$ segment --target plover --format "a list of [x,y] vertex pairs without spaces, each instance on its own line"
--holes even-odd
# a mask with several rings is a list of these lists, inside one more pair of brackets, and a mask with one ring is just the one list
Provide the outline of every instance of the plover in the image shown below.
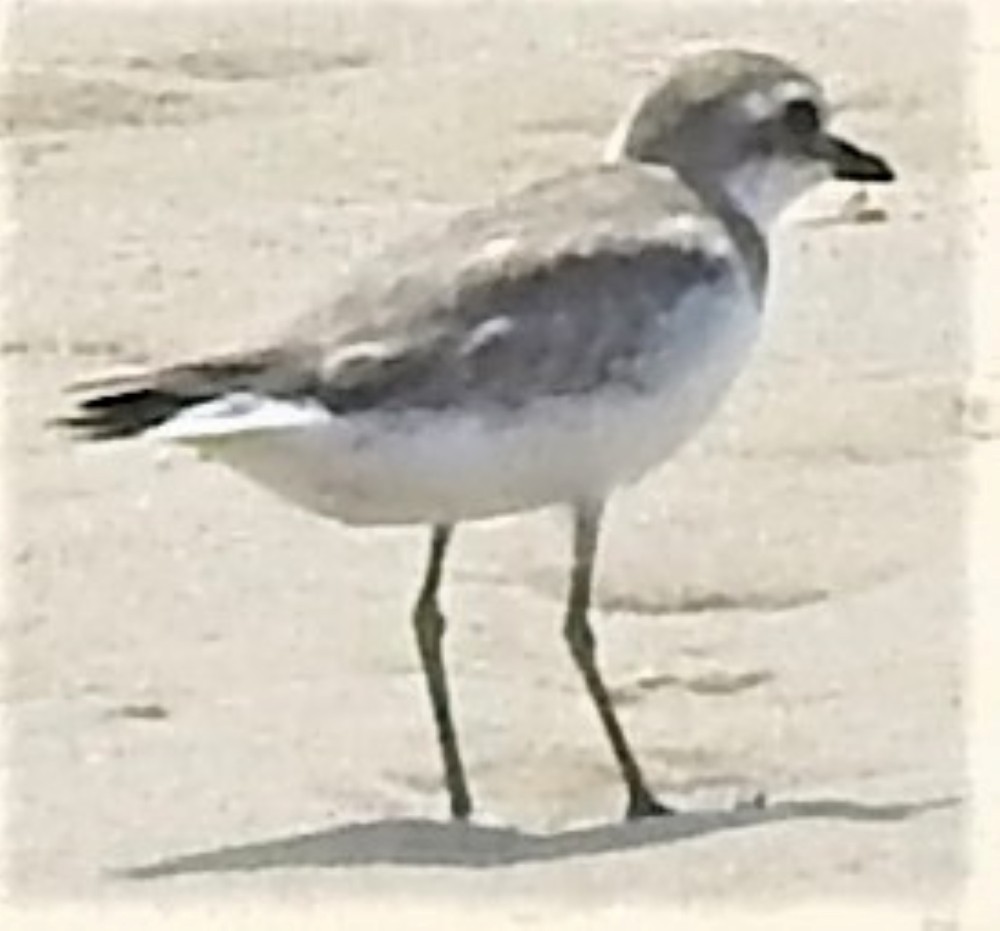
[[289,327],[281,339],[252,349],[90,383],[75,412],[61,422],[95,441],[140,436],[191,446],[310,511],[356,525],[421,524],[429,526],[429,557],[412,615],[454,818],[468,818],[472,804],[454,726],[442,652],[445,621],[438,594],[452,533],[457,523],[555,505],[568,507],[572,517],[572,558],[564,620],[564,637],[605,730],[627,790],[629,819],[670,813],[651,791],[622,729],[597,664],[595,639],[588,616],[600,522],[609,495],[670,457],[717,406],[744,363],[759,331],[767,270],[766,230],[782,209],[825,178],[884,183],[894,176],[887,162],[830,133],[824,91],[810,75],[776,56],[741,50],[720,50],[684,56],[626,117],[603,161],[549,178],[388,249],[359,269],[338,292]]

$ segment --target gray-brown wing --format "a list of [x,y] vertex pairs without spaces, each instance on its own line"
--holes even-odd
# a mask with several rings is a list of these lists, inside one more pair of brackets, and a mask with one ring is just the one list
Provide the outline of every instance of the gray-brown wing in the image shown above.
[[734,273],[727,261],[702,251],[685,251],[654,243],[640,249],[586,256],[565,255],[544,268],[530,268],[495,278],[457,295],[467,313],[424,317],[422,330],[388,328],[380,333],[367,333],[365,341],[340,346],[327,355],[327,375],[313,384],[323,403],[338,414],[369,410],[441,409],[452,406],[518,407],[538,397],[583,394],[611,384],[640,386],[671,330],[666,319],[681,298],[697,300],[698,292],[708,298],[714,289],[731,287],[726,280]]
[[610,382],[633,384],[642,380],[652,351],[671,329],[664,322],[682,300],[733,287],[733,277],[747,272],[729,228],[710,214],[683,185],[638,171],[618,170],[580,172],[529,190],[486,211],[466,215],[438,237],[415,242],[382,256],[336,304],[303,321],[292,333],[290,344],[315,345],[318,334],[326,334],[321,372],[314,388],[331,411],[346,413],[368,410],[438,409],[456,405],[516,407],[538,397],[585,393]]

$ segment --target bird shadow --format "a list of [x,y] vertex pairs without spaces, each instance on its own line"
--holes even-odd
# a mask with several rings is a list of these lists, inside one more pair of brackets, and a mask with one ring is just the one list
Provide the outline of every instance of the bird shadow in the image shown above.
[[867,804],[842,800],[787,801],[760,808],[693,812],[662,818],[577,828],[551,833],[528,833],[515,828],[417,819],[394,819],[348,824],[324,830],[184,855],[118,871],[119,878],[146,880],[186,874],[240,872],[295,868],[344,868],[386,865],[409,867],[453,867],[476,870],[600,855],[657,845],[665,845],[724,832],[759,827],[773,823],[807,819],[826,819],[862,822],[891,822],[958,805],[958,799],[948,797],[921,801],[884,804]]

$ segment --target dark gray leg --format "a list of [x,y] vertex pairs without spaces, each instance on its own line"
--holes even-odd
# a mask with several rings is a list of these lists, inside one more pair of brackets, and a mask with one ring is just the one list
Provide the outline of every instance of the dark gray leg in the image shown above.
[[573,559],[564,633],[574,660],[583,677],[588,692],[597,710],[612,747],[628,791],[627,819],[635,819],[674,813],[658,801],[647,787],[641,771],[613,709],[612,703],[596,663],[596,642],[588,620],[594,564],[603,504],[577,504],[573,510]]
[[413,618],[422,665],[431,701],[439,746],[443,759],[445,779],[450,801],[451,814],[455,819],[466,820],[471,812],[471,803],[450,709],[448,689],[441,648],[445,627],[445,619],[439,607],[437,595],[443,572],[444,560],[453,529],[449,526],[435,526],[432,531],[428,564],[422,586],[414,609]]

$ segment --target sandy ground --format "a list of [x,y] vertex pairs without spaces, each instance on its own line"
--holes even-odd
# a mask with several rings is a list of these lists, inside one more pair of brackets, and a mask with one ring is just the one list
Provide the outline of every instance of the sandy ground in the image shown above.
[[[964,134],[962,16],[931,4],[726,7],[510,3],[451,8],[367,6],[66,8],[29,4],[12,21],[4,118],[15,176],[15,230],[2,349],[7,373],[9,497],[14,513],[6,696],[9,727],[8,884],[17,901],[186,902],[250,895],[288,902],[427,899],[493,904],[517,897],[595,907],[609,902],[744,907],[826,900],[902,903],[946,913],[961,889],[967,796],[963,738],[965,595],[963,585],[960,387],[965,356],[966,178],[980,156]],[[609,681],[654,785],[686,814],[656,823],[622,826],[620,791],[608,751],[558,635],[567,546],[560,514],[543,514],[464,529],[451,570],[449,658],[464,745],[481,817],[465,829],[447,824],[429,718],[406,617],[425,543],[419,531],[354,532],[292,511],[220,469],[140,445],[80,450],[43,428],[68,380],[126,362],[173,359],[247,341],[282,324],[374,245],[540,175],[592,157],[627,102],[680,42],[707,39],[789,53],[830,80],[844,127],[894,160],[901,183],[877,195],[884,222],[828,222],[849,191],[820,191],[778,233],[769,329],[754,365],[716,422],[672,464],[615,501],[606,537],[596,617]],[[733,800],[766,790],[769,808],[732,812]]]

